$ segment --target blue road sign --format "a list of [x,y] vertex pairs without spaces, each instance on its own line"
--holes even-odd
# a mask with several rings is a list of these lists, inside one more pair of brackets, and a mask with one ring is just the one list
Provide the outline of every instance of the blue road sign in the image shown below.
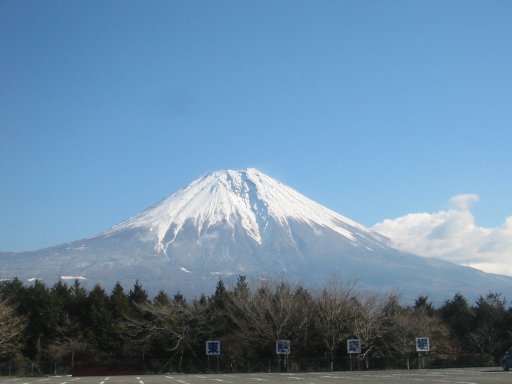
[[290,354],[290,340],[278,340],[276,343],[276,353],[279,354],[286,354],[286,355]]
[[419,352],[428,352],[430,349],[429,342],[429,338],[425,337],[419,337],[417,338],[416,339],[416,351]]
[[206,342],[206,354],[209,355],[220,355],[220,341],[216,340],[210,340]]
[[361,340],[359,339],[348,339],[347,342],[347,353],[352,354],[360,354],[361,352]]

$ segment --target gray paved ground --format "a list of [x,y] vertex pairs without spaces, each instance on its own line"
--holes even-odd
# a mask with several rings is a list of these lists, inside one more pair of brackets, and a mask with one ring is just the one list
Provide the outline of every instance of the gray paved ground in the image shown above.
[[0,377],[0,384],[263,384],[267,383],[284,384],[409,384],[413,383],[452,384],[512,384],[512,371],[505,372],[498,368],[471,368],[466,369],[413,370],[409,371],[365,371],[343,372],[295,373],[281,373],[227,374],[155,375],[133,376],[89,377],[72,377],[68,376],[36,378],[14,378]]

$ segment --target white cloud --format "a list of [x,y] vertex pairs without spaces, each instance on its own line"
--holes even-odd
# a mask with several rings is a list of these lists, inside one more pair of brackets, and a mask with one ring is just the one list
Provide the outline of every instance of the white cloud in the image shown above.
[[475,194],[460,194],[455,196],[450,199],[450,202],[453,207],[458,210],[467,210],[469,209],[472,202],[478,202],[479,200],[479,196]]
[[474,217],[470,209],[472,203],[480,200],[477,194],[461,194],[450,199],[451,208],[433,213],[414,213],[394,219],[387,219],[375,225],[372,229],[390,238],[394,247],[403,251],[423,256],[441,258],[459,264],[469,266],[493,273],[512,275],[512,264],[510,260],[512,253],[512,216],[507,218],[502,226],[492,228],[476,227]]

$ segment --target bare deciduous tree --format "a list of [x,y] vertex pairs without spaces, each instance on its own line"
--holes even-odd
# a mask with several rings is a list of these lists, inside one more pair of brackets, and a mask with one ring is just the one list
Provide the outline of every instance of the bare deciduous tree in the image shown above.
[[317,301],[316,324],[325,346],[329,352],[332,368],[335,354],[341,343],[354,334],[354,317],[356,313],[356,307],[353,295],[354,285],[346,287],[340,286],[335,282],[331,282],[322,292]]
[[485,296],[480,296],[476,302],[474,309],[475,317],[473,323],[473,330],[469,333],[468,340],[473,346],[476,351],[483,353],[495,354],[499,351],[509,347],[503,344],[506,337],[507,322],[506,311],[506,299],[500,294],[492,292]]
[[406,361],[409,368],[409,354],[415,350],[415,337],[418,336],[416,331],[417,327],[417,321],[412,312],[409,308],[405,308],[400,305],[399,295],[395,294],[391,294],[384,305],[382,316],[382,331],[381,336],[384,341],[383,345],[385,349],[385,355],[397,357]]
[[167,349],[174,353],[172,357],[179,356],[179,370],[181,370],[183,361],[183,355],[187,349],[193,352],[198,339],[203,335],[207,320],[207,307],[195,301],[192,305],[187,304],[185,300],[179,300],[175,299],[165,303],[158,302],[138,304],[138,308],[145,314],[142,318],[132,318],[127,320],[126,325],[131,335],[136,338],[140,345],[144,346],[148,346],[156,340],[164,340],[168,341]]
[[367,369],[369,368],[369,361],[368,357],[373,353],[376,341],[377,341],[380,334],[381,320],[382,304],[376,295],[369,295],[358,300],[358,304],[355,308],[354,325],[353,323],[354,336],[361,339],[362,347],[362,353],[360,357],[365,360],[365,364]]
[[5,356],[17,350],[19,346],[18,343],[25,326],[24,321],[16,312],[15,308],[9,304],[6,300],[0,299],[0,357]]
[[312,299],[308,292],[300,288],[294,289],[286,282],[280,282],[276,284],[266,283],[259,286],[254,293],[247,292],[243,295],[233,295],[233,302],[237,308],[233,315],[233,322],[238,326],[238,337],[243,338],[245,342],[255,350],[272,352],[277,340],[286,339],[290,340],[297,346],[305,346],[312,319],[313,308]]
[[235,303],[244,315],[245,324],[239,324],[242,330],[245,328],[252,331],[245,333],[247,337],[256,337],[265,343],[272,343],[279,339],[290,337],[292,317],[292,302],[291,298],[292,294],[290,287],[284,283],[280,283],[274,290],[270,284],[262,284],[256,291],[254,295],[235,300]]
[[50,355],[56,358],[70,357],[71,370],[75,368],[75,356],[77,352],[85,351],[89,346],[84,337],[84,331],[80,326],[76,324],[66,315],[64,319],[63,324],[56,329],[57,338],[54,343],[49,346],[48,351]]

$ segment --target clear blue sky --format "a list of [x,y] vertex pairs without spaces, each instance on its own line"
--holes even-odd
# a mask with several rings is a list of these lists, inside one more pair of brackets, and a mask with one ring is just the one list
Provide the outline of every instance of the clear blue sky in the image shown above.
[[257,168],[320,203],[367,226],[413,212],[432,212],[447,208],[450,197],[464,193],[477,194],[481,199],[473,208],[478,225],[498,228],[512,212],[512,1],[506,0],[374,0],[184,1],[0,0],[0,251],[32,250],[94,235],[154,204],[203,174],[222,169]]

